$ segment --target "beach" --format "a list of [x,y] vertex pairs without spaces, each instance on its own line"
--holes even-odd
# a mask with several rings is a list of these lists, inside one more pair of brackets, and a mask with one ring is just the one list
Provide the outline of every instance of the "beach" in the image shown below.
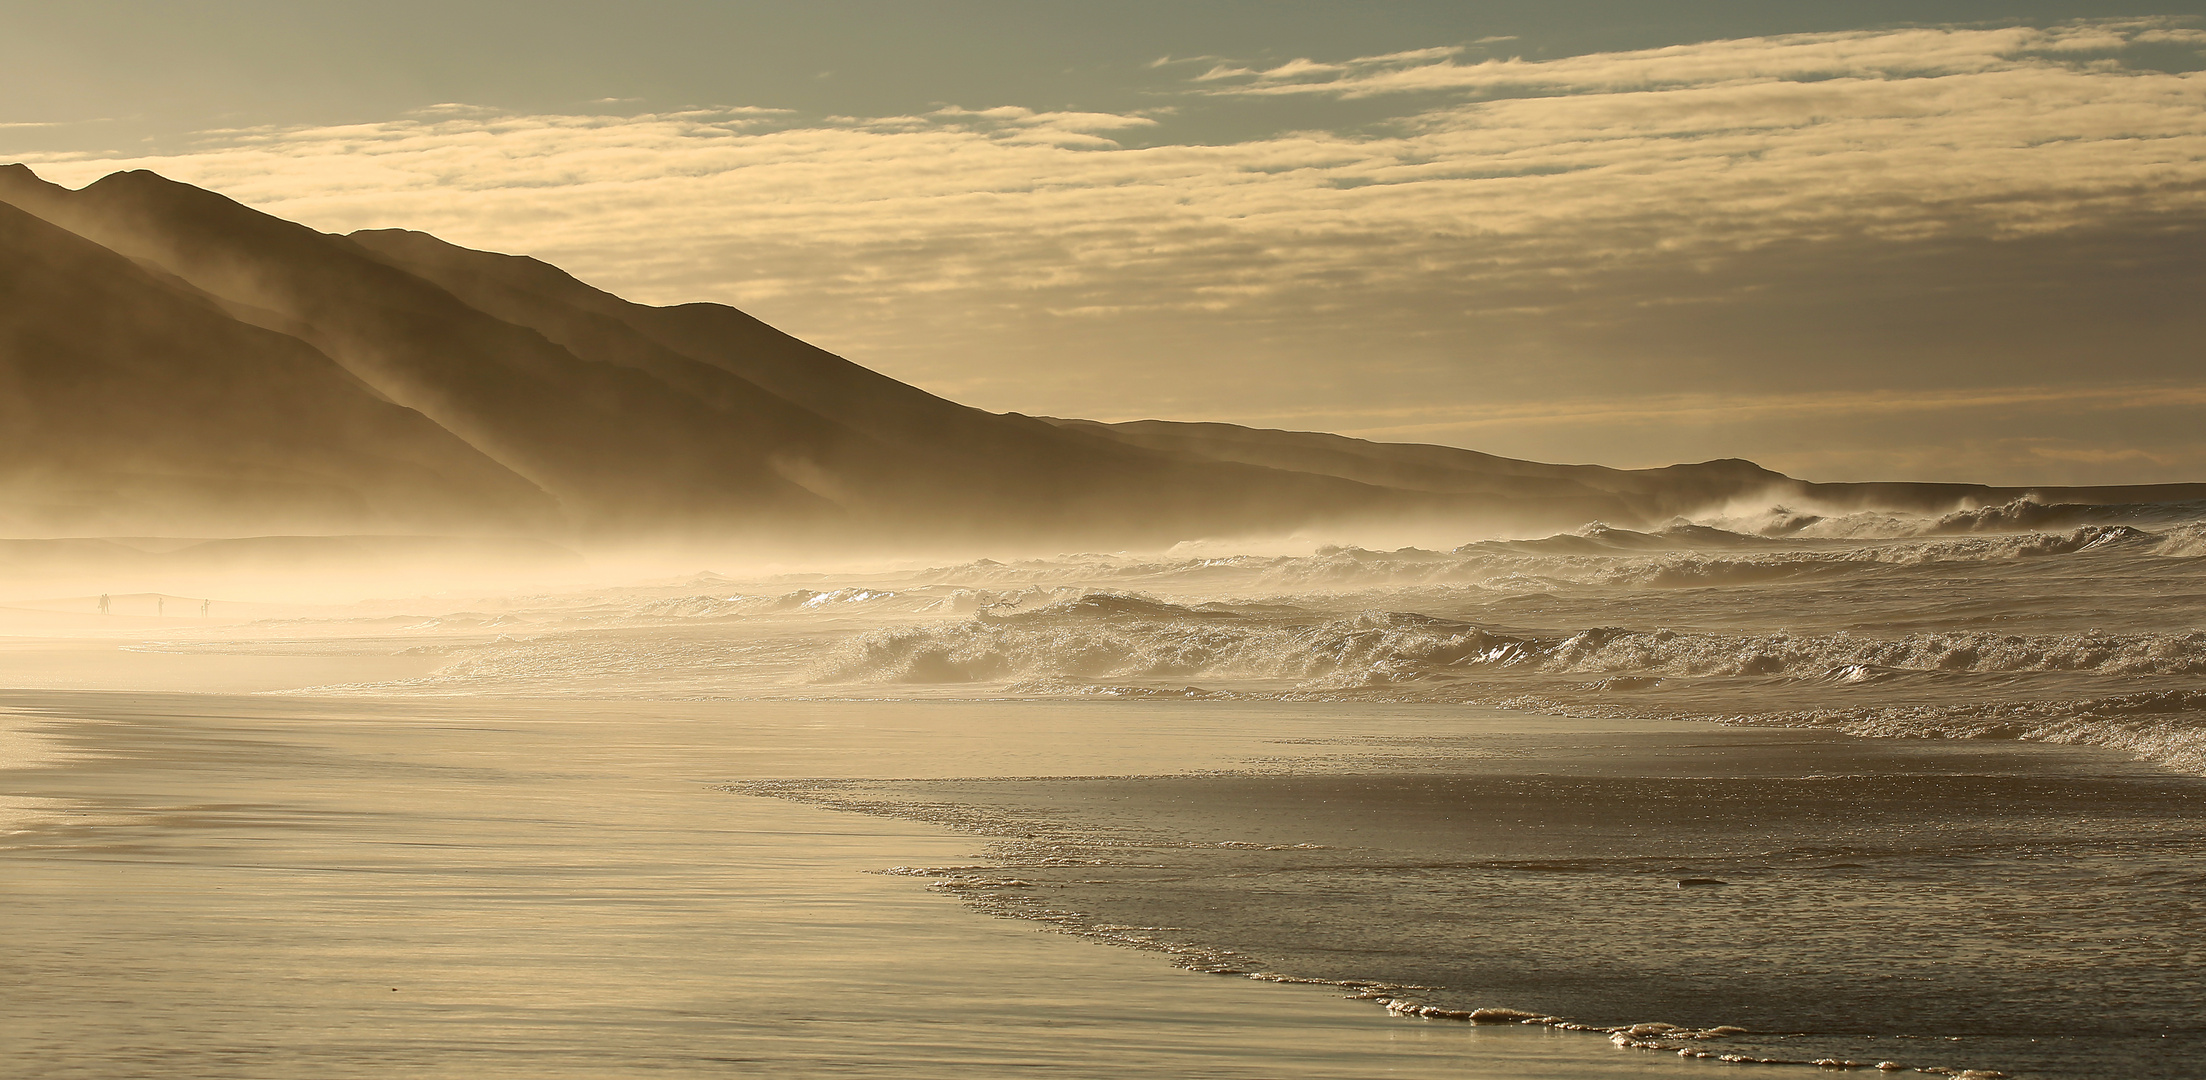
[[[957,776],[1204,768],[1277,753],[1281,732],[1084,704],[339,702],[260,697],[49,692],[8,694],[6,722],[60,753],[4,775],[10,790],[51,801],[0,845],[7,1074],[28,1077],[472,1076],[827,1075],[1624,1076],[1697,1074],[1693,1063],[1563,1031],[1403,1019],[1330,989],[1188,973],[1152,956],[971,914],[928,880],[868,871],[968,860],[975,837],[941,828],[730,794],[727,783],[787,776]],[[1292,728],[1315,737],[1327,719],[1314,713]]]
[[1499,1009],[1605,1032],[1656,1024],[1631,1036],[1648,1048],[1768,1064],[1995,1071],[2050,1077],[2190,1077],[2206,1054],[2187,994],[2206,943],[2198,866],[2206,848],[2206,784],[2097,750],[1965,740],[1868,740],[1820,731],[1636,725],[1474,714],[1432,718],[1430,734],[1338,736],[1248,770],[1196,775],[750,785],[813,805],[949,825],[991,837],[988,863],[918,872],[947,876],[977,909],[1167,955],[1198,969],[1330,981],[1405,1013],[1456,1018]]
[[26,1076],[640,1075],[646,1072],[1581,1077],[1741,1066],[2081,1080],[2194,1080],[2206,1033],[2192,1006],[2206,952],[2206,740],[2194,520],[1955,538],[1920,520],[1846,522],[1875,536],[1776,539],[1687,525],[1651,535],[1604,530],[1440,551],[1323,549],[1308,555],[1092,556],[732,580],[711,574],[530,592],[277,602],[208,617],[87,616],[67,598],[8,609],[0,648],[1,924],[11,1068]]

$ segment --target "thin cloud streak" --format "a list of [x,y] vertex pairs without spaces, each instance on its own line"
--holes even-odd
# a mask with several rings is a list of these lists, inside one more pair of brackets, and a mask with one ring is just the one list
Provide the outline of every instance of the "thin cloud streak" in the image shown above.
[[[2018,387],[1990,391],[1908,392],[1875,391],[1779,395],[1735,395],[1681,394],[1650,398],[1577,401],[1557,404],[1525,403],[1484,408],[1467,418],[1459,408],[1391,409],[1354,414],[1372,422],[1448,413],[1448,419],[1386,424],[1366,423],[1353,428],[1362,435],[1400,440],[1431,432],[1494,425],[1542,424],[1576,426],[1594,422],[1702,420],[1721,417],[1777,419],[1813,416],[1843,418],[1898,412],[1932,413],[2049,404],[2099,411],[2117,411],[2148,407],[2206,406],[2206,384],[2103,387]],[[1343,413],[1312,411],[1271,414],[1264,418],[1282,424],[1305,423],[1318,418],[1340,420]]]
[[[1765,456],[1781,460],[1794,475],[1891,479],[1993,478],[2008,484],[2083,482],[2147,471],[2170,477],[2195,476],[2206,447],[2194,424],[2180,421],[2206,407],[2206,384],[2088,388],[2040,387],[1937,393],[1862,392],[1777,395],[1676,395],[1578,400],[1554,405],[1524,403],[1471,410],[1401,409],[1362,414],[1303,412],[1250,418],[1256,426],[1323,429],[1380,441],[1437,442],[1485,448],[1501,441],[1543,448],[1551,460],[1596,461],[1579,452],[1589,431],[1607,432],[1620,449],[1667,434],[1689,453],[1667,457],[1623,450],[1597,458],[1604,464],[1645,466],[1731,455],[1743,433],[1757,434]],[[1907,435],[1927,431],[1937,434],[1934,446],[1908,442]],[[2172,417],[2179,423],[2140,424],[2140,419]]]
[[1268,69],[1217,66],[1203,77],[1204,81],[1247,80],[1243,85],[1212,89],[1213,93],[1257,95],[1314,94],[1361,97],[1392,93],[1524,89],[1566,92],[1608,92],[1759,81],[1873,77],[1908,78],[1977,73],[2018,66],[2069,66],[2082,54],[2116,52],[2138,44],[2206,45],[2206,33],[2162,19],[2089,22],[2050,28],[1924,29],[1808,34],[1730,40],[1542,61],[1507,58],[1462,65],[1451,62],[1458,50],[1421,50],[1329,64],[1299,59]]

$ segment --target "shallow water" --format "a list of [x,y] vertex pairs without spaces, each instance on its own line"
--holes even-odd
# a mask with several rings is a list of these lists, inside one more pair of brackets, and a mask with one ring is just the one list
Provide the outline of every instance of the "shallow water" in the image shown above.
[[1736,1025],[1748,1031],[1715,1041],[1653,1040],[1672,1047],[1800,1062],[1827,1060],[1988,1069],[2041,1077],[2182,1078],[2206,1073],[2206,1024],[2196,1012],[2206,933],[2206,781],[2137,766],[2103,752],[1971,742],[1868,741],[1814,731],[1507,732],[1350,740],[1332,760],[1282,762],[1244,775],[761,785],[806,803],[955,825],[995,837],[989,862],[939,872],[979,908],[1176,955],[1193,966],[1415,987],[1390,997],[1448,1011],[1506,1007],[1607,1028],[1659,1021],[1700,1029]]

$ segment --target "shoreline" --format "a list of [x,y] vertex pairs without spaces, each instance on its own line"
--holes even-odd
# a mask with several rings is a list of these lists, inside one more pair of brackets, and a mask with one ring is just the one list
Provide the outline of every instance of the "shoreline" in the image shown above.
[[[2053,1075],[2147,1075],[2094,1064],[2092,1056],[2176,1049],[2043,1031],[2028,1009],[1961,1045],[1947,1045],[1936,1009],[1963,985],[1907,991],[1871,1035],[1819,1023],[1690,1004],[1694,970],[1732,971],[1773,1000],[1782,991],[1753,965],[1835,967],[1880,999],[1879,978],[1932,979],[1964,971],[2030,995],[2013,977],[2045,959],[2020,942],[2002,962],[1980,957],[1964,967],[1909,952],[1979,937],[1978,918],[2000,921],[2001,938],[2068,933],[2122,972],[2157,959],[2132,945],[2103,953],[2127,928],[2040,919],[1977,898],[2030,883],[2031,864],[2070,845],[2086,867],[2112,860],[2178,874],[2199,846],[2198,780],[2102,749],[2020,744],[1867,740],[1827,731],[1706,727],[1615,735],[1606,749],[1531,755],[1468,753],[1442,765],[1443,747],[1422,739],[1408,761],[1365,752],[1294,768],[1199,775],[749,782],[730,791],[963,830],[985,851],[957,866],[904,866],[886,872],[930,878],[979,912],[1163,956],[1195,971],[1345,988],[1394,1012],[1438,1020],[1520,1020],[1612,1036],[1621,1045],[1731,1062],[1988,1077],[2034,1056]],[[1546,984],[1474,959],[1497,950],[1519,969],[1567,971],[1613,944],[1667,939],[1684,952],[1674,964],[1643,957],[1597,977],[1638,989],[1581,1000],[1592,985]],[[2120,838],[2140,823],[2180,824],[2195,834],[2148,864]],[[1808,828],[1735,835],[1741,824],[1782,809]],[[1919,852],[1878,846],[1922,828],[1942,838]],[[2079,834],[2067,808],[2081,803],[2112,819]],[[1413,940],[1437,961],[1405,963],[1382,946]],[[1865,907],[1868,922],[1832,924],[1833,905]],[[1823,952],[1783,944],[1792,929],[1822,939]],[[1800,858],[1775,854],[1787,836],[1814,841]],[[2154,1006],[2131,991],[2126,1005],[2134,1027]],[[2197,925],[2162,927],[2174,949]],[[1495,828],[1515,817],[1533,822],[1534,833]],[[1638,825],[1613,828],[1598,819],[1620,812]],[[1574,804],[1612,808],[1572,821]],[[1605,910],[1617,904],[1648,908],[1643,916]],[[1686,817],[1662,804],[1683,797]],[[1967,868],[1938,875],[1955,858]]]
[[[1092,1076],[1072,1055],[1118,1061],[1128,1075],[1326,1076],[1384,1059],[1400,1075],[1579,1077],[1670,1075],[1687,1062],[1511,1028],[1417,1025],[1297,987],[1201,980],[1142,957],[971,916],[939,893],[861,871],[964,847],[970,840],[929,826],[893,825],[710,791],[707,757],[769,772],[803,760],[853,773],[970,772],[973,746],[1005,743],[1002,720],[1025,714],[1002,764],[1064,757],[1052,740],[1094,722],[1091,709],[961,705],[609,703],[578,719],[581,703],[377,702],[54,693],[0,694],[0,702],[79,713],[40,721],[54,737],[98,752],[48,768],[8,771],[9,784],[105,804],[72,822],[3,840],[8,949],[19,1066],[49,1076],[362,1075],[401,1064],[417,1075],[625,1075],[680,1059],[689,1071],[743,1070],[711,1060],[766,1057],[791,1075],[878,1071],[942,1076],[1042,1070]],[[1189,746],[1112,752],[1110,765],[1241,752],[1261,741],[1221,729],[1188,735]],[[697,972],[697,932],[748,962]],[[626,737],[620,763],[575,762],[573,751]],[[1140,709],[1153,733],[1184,719]],[[433,794],[440,812],[406,810]],[[549,948],[533,959],[503,949]]]

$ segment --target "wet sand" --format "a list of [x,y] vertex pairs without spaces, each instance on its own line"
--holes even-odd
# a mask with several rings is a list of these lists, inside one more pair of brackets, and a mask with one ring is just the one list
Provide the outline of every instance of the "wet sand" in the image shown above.
[[[1326,990],[1180,972],[1152,956],[974,916],[925,881],[866,871],[966,859],[975,839],[942,828],[729,793],[726,783],[774,778],[1158,775],[1326,753],[1334,711],[1094,704],[408,702],[110,693],[0,694],[0,724],[67,755],[0,761],[6,794],[45,801],[0,847],[0,1074],[39,1078],[364,1076],[591,1077],[663,1075],[1608,1077],[1709,1075],[1707,1067],[1563,1032],[1404,1020]],[[1411,737],[1475,720],[1456,710],[1363,710],[1362,730]]]
[[2095,749],[1963,740],[1863,740],[1821,731],[1710,728],[1594,731],[1469,725],[1454,734],[1341,736],[1322,752],[1225,775],[820,783],[747,787],[814,805],[942,824],[991,837],[988,861],[934,871],[979,909],[1170,955],[1199,968],[1414,986],[1393,996],[1442,1010],[1515,1009],[1605,1027],[1652,1022],[1749,1030],[1715,1041],[1657,1040],[1675,1048],[1805,1063],[1826,1060],[1999,1070],[2040,1077],[2187,1078],[2206,1075],[2206,1026],[2194,1012],[2206,934],[2206,783]]

